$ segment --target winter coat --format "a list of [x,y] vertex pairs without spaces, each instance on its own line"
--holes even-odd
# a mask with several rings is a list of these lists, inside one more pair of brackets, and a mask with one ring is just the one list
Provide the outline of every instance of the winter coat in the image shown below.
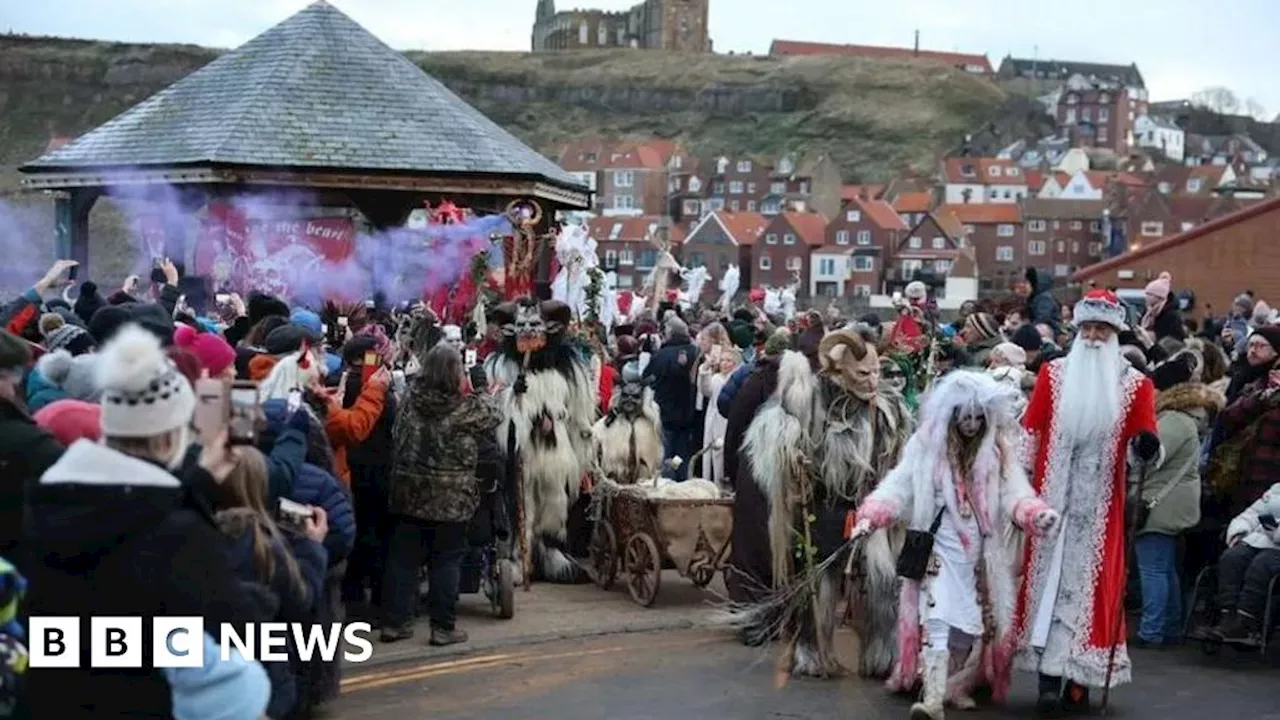
[[1229,493],[1228,512],[1233,515],[1242,512],[1247,505],[1267,488],[1280,480],[1280,392],[1267,394],[1265,379],[1248,388],[1223,411],[1219,419],[1219,426],[1222,444],[1230,443],[1238,437],[1245,442],[1239,449],[1238,465],[1239,471],[1234,486]]
[[[259,436],[259,448],[266,456],[269,475],[269,505],[274,506],[280,497],[292,498],[294,484],[308,455],[309,438],[297,429],[287,427],[286,418],[288,411],[286,400],[270,400],[261,405],[267,427]],[[309,425],[308,433],[318,435],[318,440],[323,441],[323,432],[318,423],[313,420]]]
[[[257,614],[229,565],[225,541],[209,519],[183,504],[184,490],[178,479],[156,464],[125,455],[100,444],[82,440],[72,445],[30,491],[25,531],[33,561],[25,572],[29,581],[26,609],[31,615],[94,616],[142,616],[145,629],[156,616],[203,616],[207,628],[218,628],[225,622],[242,629]],[[141,669],[82,668],[32,671],[27,674],[27,695],[32,717],[172,717],[172,691],[162,669],[154,669],[150,647],[144,643]]]
[[347,456],[349,448],[364,442],[374,430],[382,416],[387,390],[387,384],[370,382],[364,386],[351,408],[344,408],[339,400],[331,398],[324,428],[333,450],[336,475],[345,487],[350,488],[351,477]]
[[[726,574],[726,584],[731,598],[736,602],[751,602],[759,599],[759,592],[772,587],[772,551],[768,535],[764,530],[768,525],[770,513],[769,501],[755,479],[750,463],[741,449],[744,437],[758,411],[775,392],[778,382],[778,357],[764,356],[757,361],[754,369],[733,398],[726,421],[724,455],[724,476],[735,492],[729,566],[735,570]],[[721,400],[730,386],[727,382],[721,393]]]
[[1280,547],[1280,528],[1269,531],[1262,526],[1259,516],[1270,515],[1280,521],[1280,482],[1266,490],[1262,495],[1231,521],[1227,531],[1228,543],[1239,540],[1252,547],[1259,549],[1272,549]]
[[988,359],[991,352],[997,345],[1005,341],[1002,337],[996,337],[977,341],[963,346],[963,350],[966,356],[966,365],[972,367],[980,369],[985,369],[988,363]]
[[1154,319],[1150,330],[1157,342],[1162,339],[1168,337],[1181,341],[1185,341],[1187,337],[1177,299],[1171,294],[1158,315]]
[[755,365],[755,361],[745,361],[729,377],[716,400],[717,408],[722,416],[728,417],[737,392],[751,374]]
[[354,545],[356,530],[355,516],[349,491],[340,484],[334,476],[317,466],[305,462],[301,467],[291,491],[285,497],[296,502],[323,508],[327,516],[329,531],[324,541],[324,546],[331,564],[339,562],[348,556]]
[[1159,464],[1147,474],[1143,487],[1143,502],[1151,503],[1164,492],[1163,497],[1150,512],[1148,522],[1137,532],[1176,535],[1197,526],[1200,519],[1201,482],[1199,472],[1200,440],[1207,427],[1209,415],[1220,410],[1226,399],[1199,383],[1186,383],[1175,386],[1158,394],[1156,401],[1158,432],[1163,454]]
[[695,420],[694,368],[698,353],[696,345],[687,337],[673,337],[653,354],[644,370],[645,382],[653,388],[655,399],[659,406],[663,428],[669,431],[686,430],[692,428]]
[[[347,460],[349,467],[357,466],[379,468],[381,473],[390,466],[394,447],[393,436],[393,428],[398,407],[397,397],[394,392],[387,391],[384,396],[383,409],[373,429],[364,441],[351,446],[347,450]],[[358,391],[349,401],[353,405],[360,399]]]
[[[698,389],[701,395],[709,401],[706,405],[702,444],[702,448],[712,448],[716,438],[723,438],[727,428],[727,419],[718,410],[718,398],[730,376],[717,372],[711,372],[708,367],[706,372],[700,371],[698,377]],[[719,482],[724,481],[724,449],[717,450],[713,449],[707,451],[703,458],[703,468],[701,477]]]
[[[264,580],[255,563],[253,533],[246,527],[237,535],[231,535],[228,546],[230,566],[241,582],[259,584],[269,591],[274,601],[273,611],[262,621],[307,624],[314,622],[323,593],[328,558],[324,547],[308,538],[286,530],[282,531],[284,542],[272,542],[271,549],[274,559],[273,574]],[[266,714],[272,718],[284,718],[297,702],[298,692],[296,671],[298,663],[297,650],[290,635],[288,646],[294,663],[272,662],[265,665],[271,680],[271,695]],[[292,555],[300,571],[301,585],[293,581],[286,569],[285,555]]]
[[501,414],[494,400],[487,396],[452,396],[427,387],[425,378],[411,383],[409,393],[401,407],[394,427],[395,449],[389,492],[390,513],[429,522],[468,522],[478,509],[480,481],[478,477],[479,450],[482,435],[494,434],[501,420]]
[[1061,331],[1060,323],[1061,317],[1059,304],[1052,294],[1052,275],[1047,269],[1028,269],[1028,278],[1031,282],[1032,289],[1027,306],[1029,321],[1033,324],[1047,323],[1054,331],[1055,337]]
[[10,402],[0,400],[0,555],[7,558],[25,572],[25,562],[14,553],[22,533],[24,495],[27,487],[35,484],[38,478],[63,455],[64,448],[54,437],[36,425],[30,415]]

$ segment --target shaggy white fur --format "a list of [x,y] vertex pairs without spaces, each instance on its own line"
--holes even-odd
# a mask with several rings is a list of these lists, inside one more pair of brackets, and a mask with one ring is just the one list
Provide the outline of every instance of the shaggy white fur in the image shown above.
[[632,476],[631,459],[631,435],[635,435],[635,458],[637,466],[634,477],[638,479],[654,478],[660,470],[664,453],[659,410],[653,399],[651,391],[646,388],[640,416],[633,420],[618,416],[610,426],[605,417],[598,420],[592,429],[595,451],[603,472],[616,482],[627,483]]

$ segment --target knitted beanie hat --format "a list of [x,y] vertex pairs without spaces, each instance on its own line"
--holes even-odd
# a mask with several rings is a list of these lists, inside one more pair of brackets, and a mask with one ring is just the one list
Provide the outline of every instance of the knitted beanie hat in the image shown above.
[[1153,296],[1163,300],[1167,299],[1171,291],[1171,274],[1167,272],[1162,272],[1157,279],[1146,285],[1145,290],[1145,294]]
[[41,337],[47,339],[51,333],[65,325],[67,321],[57,312],[49,311],[40,316],[38,326]]
[[69,351],[63,349],[45,353],[36,364],[36,371],[54,386],[60,389],[70,398],[88,402],[97,402],[100,395],[97,383],[97,369],[100,356],[93,354],[82,354],[74,357]]
[[220,335],[209,333],[201,333],[186,325],[178,325],[174,334],[174,343],[177,347],[187,351],[198,359],[201,368],[208,371],[210,377],[218,377],[236,361],[236,352]]
[[48,351],[65,350],[74,355],[79,355],[90,351],[94,346],[94,340],[88,331],[75,325],[64,324],[49,332],[45,337],[45,346]]
[[966,327],[973,330],[978,335],[980,340],[988,340],[999,336],[999,326],[994,317],[988,313],[976,312],[968,317],[965,322]]
[[101,426],[105,436],[140,438],[160,436],[190,424],[195,408],[195,397],[189,382],[162,351],[159,338],[132,323],[120,329],[102,350],[97,365],[97,379],[102,392],[102,411]]
[[96,404],[74,399],[61,399],[53,402],[37,411],[33,418],[38,426],[50,433],[64,446],[68,446],[81,439],[96,441],[100,439],[102,434],[101,423],[101,407]]
[[772,334],[765,343],[764,350],[764,355],[775,357],[779,356],[791,347],[791,342],[790,333],[784,329],[779,329]]

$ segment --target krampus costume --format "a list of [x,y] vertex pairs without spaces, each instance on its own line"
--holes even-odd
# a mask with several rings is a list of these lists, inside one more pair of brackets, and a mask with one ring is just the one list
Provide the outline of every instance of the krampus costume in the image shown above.
[[[491,315],[501,328],[503,343],[501,349],[484,360],[488,382],[500,384],[504,421],[498,430],[498,440],[510,463],[518,465],[523,506],[523,547],[528,549],[533,563],[545,580],[572,581],[577,577],[577,566],[565,552],[570,543],[567,527],[571,507],[577,503],[583,476],[591,466],[592,449],[591,430],[597,411],[589,366],[566,336],[571,317],[567,305],[554,301],[537,302],[528,298],[498,306]],[[533,572],[533,568],[522,566],[522,572]]]
[[596,422],[593,428],[593,436],[598,460],[605,475],[619,484],[633,484],[640,480],[651,479],[659,475],[664,454],[659,409],[653,397],[653,392],[642,383],[638,363],[632,362],[623,367],[621,384],[615,391],[608,414]]
[[964,710],[973,708],[972,691],[979,684],[990,685],[996,701],[1002,701],[1008,691],[1014,647],[1013,620],[1017,590],[1017,571],[1020,543],[1014,527],[1042,535],[1056,523],[1058,515],[1036,496],[1021,464],[1021,434],[1014,408],[1020,394],[982,373],[960,370],[943,377],[925,396],[918,429],[907,443],[901,462],[858,508],[855,537],[902,522],[913,531],[934,536],[922,579],[903,578],[898,613],[898,658],[888,684],[893,691],[911,691],[923,680],[923,700],[912,707],[912,719],[942,720],[944,701]]
[[897,581],[889,532],[879,530],[850,557],[846,537],[848,516],[895,464],[911,428],[910,414],[900,395],[880,383],[880,365],[875,349],[854,332],[836,331],[825,336],[818,347],[818,370],[803,354],[788,351],[781,358],[777,389],[747,430],[742,449],[770,505],[768,531],[773,559],[774,592],[747,614],[748,627],[769,637],[781,634],[787,644],[784,664],[795,675],[829,677],[841,671],[832,648],[842,594],[848,600],[861,651],[858,671],[862,676],[884,677],[894,662]]

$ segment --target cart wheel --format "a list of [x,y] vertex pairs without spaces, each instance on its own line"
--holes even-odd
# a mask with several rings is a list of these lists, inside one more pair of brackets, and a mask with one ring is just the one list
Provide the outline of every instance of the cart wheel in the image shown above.
[[627,543],[625,551],[625,565],[629,574],[628,589],[633,600],[643,607],[651,607],[656,599],[660,585],[661,573],[661,557],[652,538],[647,533],[639,532],[631,536]]
[[493,607],[496,617],[500,619],[511,619],[514,615],[515,581],[515,573],[513,563],[509,560],[505,559],[498,561],[496,569],[496,581],[495,596],[493,600]]
[[589,551],[591,575],[593,580],[597,586],[604,590],[609,590],[613,585],[618,571],[617,544],[616,535],[608,521],[601,521],[596,527]]

